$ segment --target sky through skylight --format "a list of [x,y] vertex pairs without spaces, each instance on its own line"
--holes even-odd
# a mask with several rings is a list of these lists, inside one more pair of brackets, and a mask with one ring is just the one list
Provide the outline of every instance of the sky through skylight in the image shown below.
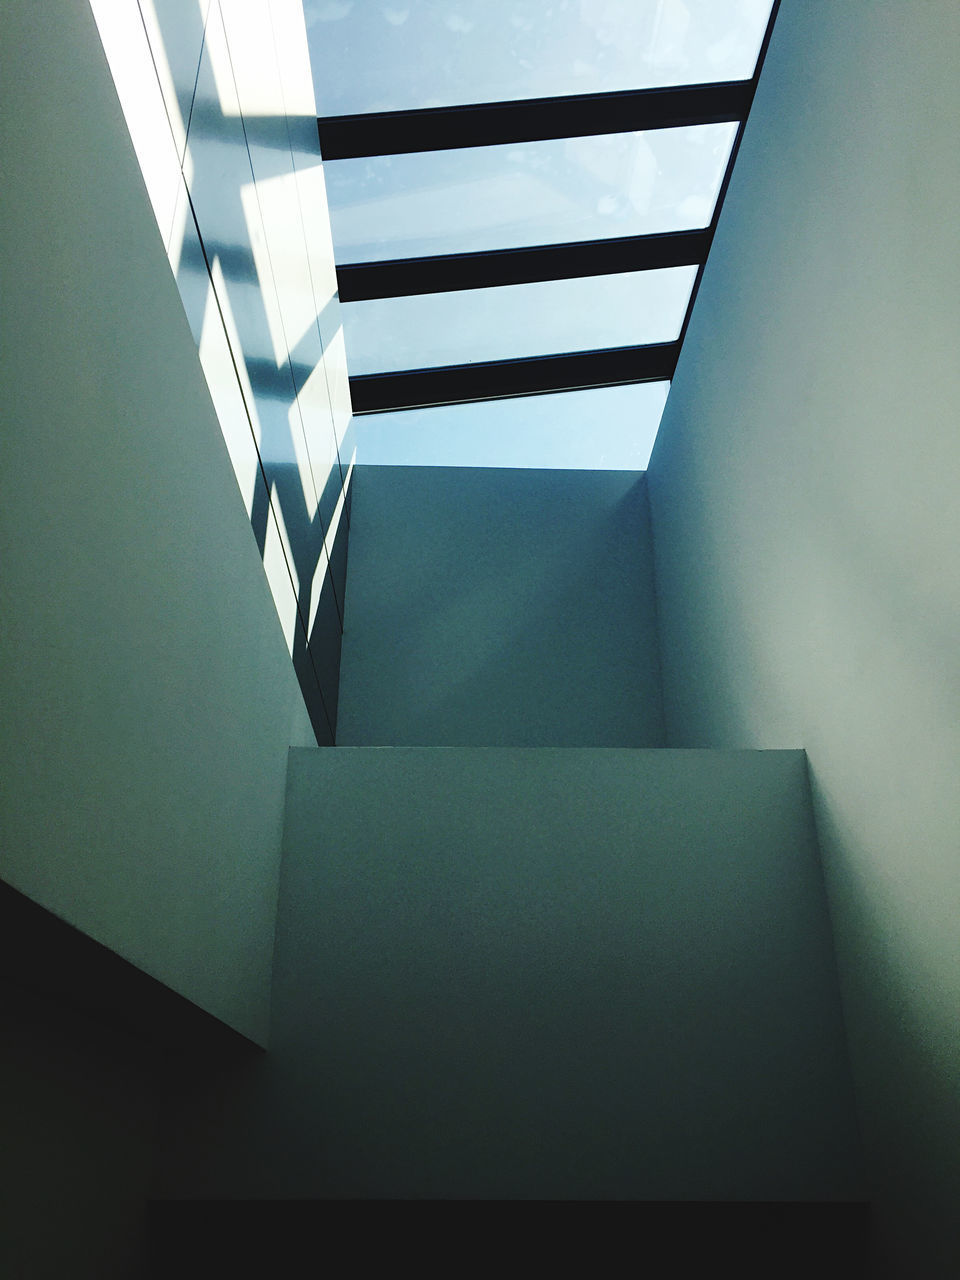
[[[423,109],[750,80],[772,8],[768,0],[392,0],[304,0],[318,109],[326,117]],[[709,230],[740,122],[715,116],[709,123],[472,146],[467,116],[462,147],[324,160],[337,266],[466,254],[487,255],[546,246],[569,246],[627,242],[702,229]],[[445,263],[430,263],[430,293],[391,283],[343,303],[344,337],[351,378],[668,343],[679,336],[700,259],[674,255],[672,262],[581,266],[567,279],[538,275],[511,283],[500,276],[487,287],[444,279]],[[653,381],[647,394],[608,386],[503,400],[492,376],[489,402],[402,409],[358,419],[358,462],[403,461],[403,436],[421,464],[430,443],[440,466],[469,455],[473,465],[645,467],[668,382]],[[490,449],[453,447],[469,427]],[[590,430],[570,429],[573,413],[583,414]],[[601,442],[605,419],[610,424],[611,448]],[[558,444],[551,458],[549,421]],[[506,447],[504,429],[520,446]]]

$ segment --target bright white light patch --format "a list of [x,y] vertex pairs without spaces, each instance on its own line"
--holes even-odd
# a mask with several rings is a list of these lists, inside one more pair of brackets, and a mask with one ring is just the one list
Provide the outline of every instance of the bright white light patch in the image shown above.
[[93,0],[92,8],[126,122],[130,133],[157,222],[166,246],[173,225],[181,179],[180,163],[164,99],[138,7],[123,0]]
[[[200,360],[248,516],[252,511],[256,482],[259,469],[259,458],[248,411],[256,422],[253,397],[243,367],[242,354],[233,324],[219,262],[214,260],[213,271],[214,288],[208,289],[199,346]],[[238,368],[243,370],[243,389],[237,379]],[[218,294],[224,309],[223,317],[218,302]],[[224,326],[226,322],[231,333],[230,340]],[[236,354],[236,362],[231,351],[231,340]]]
[[289,652],[293,655],[298,616],[297,597],[292,556],[275,495],[271,492],[271,501],[264,549],[263,564],[281,623]]

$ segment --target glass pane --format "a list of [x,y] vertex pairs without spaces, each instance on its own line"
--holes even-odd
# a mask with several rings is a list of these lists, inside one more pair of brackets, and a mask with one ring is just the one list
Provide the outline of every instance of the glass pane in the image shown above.
[[693,266],[359,302],[342,305],[348,369],[352,375],[672,341],[678,336],[697,269]]
[[552,468],[645,470],[657,432],[669,386],[666,381],[369,415],[357,418],[358,462],[379,465]]
[[749,78],[753,73],[772,0],[415,0],[395,0],[375,4],[362,0],[305,0],[304,7],[318,107],[322,115],[343,114],[636,89],[640,88]]
[[337,260],[347,262],[478,251],[699,228],[709,225],[737,126],[720,124],[329,162],[324,165]]

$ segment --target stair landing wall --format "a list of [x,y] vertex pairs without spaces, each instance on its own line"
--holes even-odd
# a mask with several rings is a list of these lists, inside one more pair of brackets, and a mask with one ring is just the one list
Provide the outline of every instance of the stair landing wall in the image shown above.
[[743,1200],[853,1200],[863,1189],[830,932],[802,753],[592,749],[326,748],[291,752],[270,1052],[244,1075],[181,1104],[171,1153],[174,1194],[282,1197]]
[[636,472],[357,466],[354,475],[337,734],[337,745],[508,746],[665,746],[652,550],[645,476]]

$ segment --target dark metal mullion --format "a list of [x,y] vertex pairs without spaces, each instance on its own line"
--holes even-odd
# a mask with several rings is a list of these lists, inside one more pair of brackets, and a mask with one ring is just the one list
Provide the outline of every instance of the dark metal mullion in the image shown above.
[[498,145],[733,121],[745,116],[752,88],[751,80],[651,89],[411,110],[325,117],[317,119],[323,161],[468,147]]
[[509,360],[362,375],[349,379],[354,412],[359,414],[546,393],[628,383],[671,379],[679,352],[679,343],[674,342]]
[[699,264],[706,260],[713,229],[706,229],[562,244],[337,265],[339,298],[342,303],[394,297],[528,283]]

